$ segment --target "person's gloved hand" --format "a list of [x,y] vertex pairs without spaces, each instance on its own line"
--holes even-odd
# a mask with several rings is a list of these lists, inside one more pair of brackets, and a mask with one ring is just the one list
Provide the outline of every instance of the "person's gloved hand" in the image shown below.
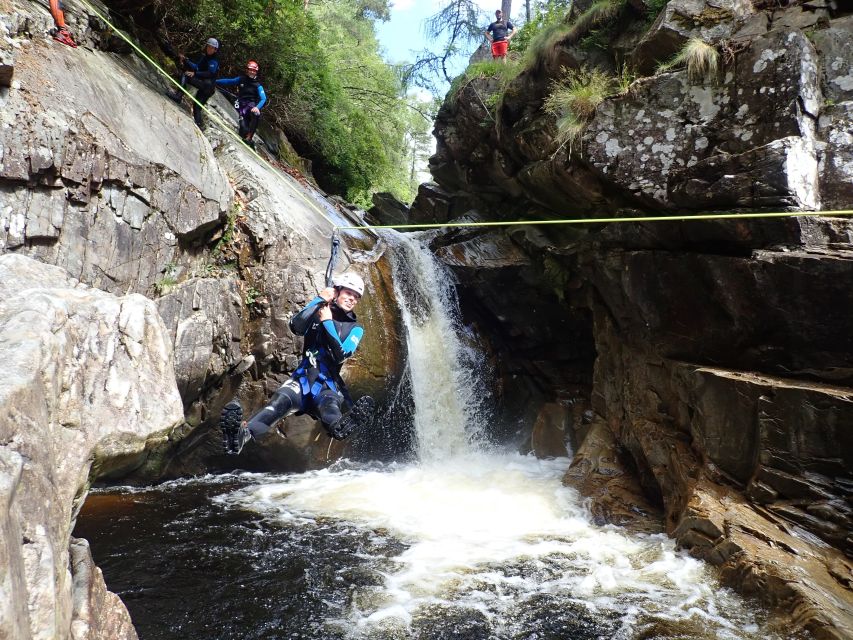
[[194,76],[194,72],[192,71],[185,71],[184,75],[188,77],[192,77]]
[[257,107],[252,107],[251,110],[252,113],[256,115],[259,115],[260,113],[260,109]]
[[332,320],[332,314],[329,303],[324,305],[319,308],[319,318],[321,322],[327,320]]

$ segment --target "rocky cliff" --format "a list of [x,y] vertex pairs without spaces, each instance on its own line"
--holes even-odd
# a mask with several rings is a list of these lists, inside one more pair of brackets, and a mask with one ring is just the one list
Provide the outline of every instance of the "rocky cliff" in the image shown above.
[[[430,167],[437,184],[423,186],[409,214],[412,221],[445,221],[460,217],[515,220],[679,213],[685,222],[514,227],[506,232],[451,232],[433,242],[437,254],[458,272],[466,310],[502,356],[494,359],[507,432],[534,424],[532,447],[552,450],[548,431],[567,429],[578,451],[567,479],[591,496],[593,513],[603,521],[627,522],[639,514],[662,508],[668,532],[693,553],[716,565],[729,582],[793,613],[793,625],[818,637],[841,638],[853,635],[853,573],[851,527],[853,388],[850,330],[853,223],[846,217],[689,221],[691,213],[846,209],[853,204],[853,16],[841,4],[822,0],[767,3],[725,0],[671,0],[650,25],[644,18],[652,3],[630,0],[602,19],[592,2],[575,2],[575,19],[510,80],[476,77],[459,85],[445,100],[434,131],[439,145]],[[569,69],[638,76],[606,96],[570,138],[560,138],[559,114],[545,112],[544,102]],[[654,70],[694,38],[715,50],[720,70],[697,75],[693,69]]]
[[[237,462],[223,456],[215,421],[223,404],[237,395],[252,412],[296,366],[300,346],[287,328],[288,318],[322,287],[333,226],[360,223],[359,213],[324,196],[263,146],[259,157],[233,139],[233,109],[225,98],[214,98],[210,104],[229,125],[198,131],[187,111],[162,96],[167,84],[82,3],[65,2],[66,18],[82,46],[74,50],[51,41],[47,31],[53,24],[45,2],[0,2],[0,240],[2,356],[7,364],[0,389],[0,636],[15,638],[135,638],[122,603],[107,591],[84,542],[70,539],[74,516],[92,483],[105,480],[140,482],[233,467]],[[390,269],[375,236],[357,232],[346,234],[337,270],[355,269],[368,280],[368,291],[358,310],[366,325],[386,329],[370,331],[348,373],[354,394],[370,393],[382,401],[387,379],[401,374],[401,360],[390,298]],[[286,421],[287,438],[276,432],[261,446],[250,446],[239,466],[298,470],[327,464],[343,452],[306,417]]]

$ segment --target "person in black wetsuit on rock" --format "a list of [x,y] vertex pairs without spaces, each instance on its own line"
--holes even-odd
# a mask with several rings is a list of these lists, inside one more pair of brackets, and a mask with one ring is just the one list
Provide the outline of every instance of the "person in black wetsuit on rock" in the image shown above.
[[245,75],[215,80],[217,86],[237,86],[237,101],[235,105],[237,109],[239,118],[239,129],[240,135],[247,144],[254,147],[253,137],[259,123],[261,110],[267,100],[264,89],[257,77],[259,69],[258,62],[251,60],[247,63]]
[[[195,61],[186,58],[183,54],[179,55],[179,60],[184,70],[180,78],[180,83],[183,88],[188,84],[198,88],[194,99],[198,102],[193,102],[193,116],[196,124],[199,128],[203,128],[202,110],[198,103],[204,105],[215,92],[215,84],[219,69],[219,62],[218,57],[219,43],[217,39],[211,37],[206,42],[204,53]],[[168,91],[167,96],[180,105],[183,98],[183,92],[177,91]]]
[[[320,420],[327,433],[335,439],[344,439],[370,416],[373,410],[373,400],[365,395],[353,404],[339,373],[344,361],[355,353],[364,332],[353,310],[364,292],[364,281],[355,273],[345,273],[335,279],[334,287],[326,287],[304,308],[290,320],[289,326],[293,333],[304,336],[303,357],[295,372],[276,392],[267,404],[244,423],[242,406],[236,400],[228,403],[222,410],[220,422],[226,454],[239,454],[248,440],[262,437],[282,418],[297,412],[305,412]],[[348,414],[342,415],[341,406],[344,401],[352,407]]]

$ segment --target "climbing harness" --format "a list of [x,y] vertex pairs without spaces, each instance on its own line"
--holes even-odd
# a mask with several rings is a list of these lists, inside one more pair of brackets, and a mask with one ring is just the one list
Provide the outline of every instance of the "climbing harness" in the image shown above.
[[325,350],[321,349],[307,351],[300,364],[292,376],[298,380],[303,396],[303,403],[305,398],[315,398],[322,390],[324,386],[336,393],[341,392],[324,360]]

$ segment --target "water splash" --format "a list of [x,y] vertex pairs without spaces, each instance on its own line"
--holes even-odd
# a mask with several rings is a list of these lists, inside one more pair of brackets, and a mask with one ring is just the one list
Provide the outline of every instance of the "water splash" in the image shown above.
[[470,453],[462,458],[426,464],[366,468],[345,466],[288,477],[277,477],[219,498],[226,504],[258,512],[274,523],[291,523],[296,520],[341,522],[402,541],[404,549],[395,556],[371,557],[369,561],[385,567],[381,584],[351,585],[350,605],[331,626],[348,630],[347,638],[409,637],[414,627],[450,617],[470,625],[476,620],[486,634],[469,637],[534,638],[537,626],[553,623],[555,616],[572,611],[563,621],[567,635],[542,635],[546,637],[579,637],[578,624],[598,630],[588,637],[615,638],[658,637],[726,638],[767,638],[772,636],[733,593],[718,588],[703,563],[675,550],[673,541],[662,535],[635,535],[616,527],[593,526],[577,493],[560,482],[569,463],[567,459],[544,461],[528,456]]

